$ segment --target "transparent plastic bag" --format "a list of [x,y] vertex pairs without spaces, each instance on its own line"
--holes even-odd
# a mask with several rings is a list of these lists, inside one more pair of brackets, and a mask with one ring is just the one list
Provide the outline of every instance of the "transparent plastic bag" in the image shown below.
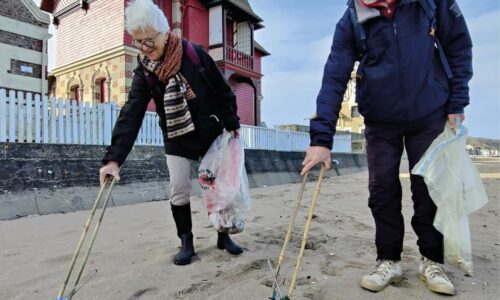
[[217,231],[233,234],[242,232],[244,228],[246,212],[250,209],[251,201],[249,194],[249,187],[248,180],[245,168],[245,159],[243,146],[240,138],[233,138],[230,132],[224,131],[212,144],[202,161],[199,168],[198,174],[198,178],[202,188],[203,197],[207,207],[210,222]]
[[467,274],[472,276],[473,268],[470,231],[469,226],[468,215],[484,206],[488,201],[487,195],[483,185],[478,171],[466,152],[467,129],[459,123],[454,133],[447,123],[444,130],[434,141],[410,173],[424,177],[430,195],[437,207],[437,211],[434,221],[434,227],[444,235],[444,256],[447,261],[456,265]]

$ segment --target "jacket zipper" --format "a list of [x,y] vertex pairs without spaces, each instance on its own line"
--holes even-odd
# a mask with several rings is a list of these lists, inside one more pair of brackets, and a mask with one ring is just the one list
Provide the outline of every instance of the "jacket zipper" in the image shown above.
[[[408,106],[406,102],[407,100],[405,99],[402,82],[401,80],[403,77],[401,66],[402,65],[398,64],[400,83],[400,89],[401,97],[404,103],[404,109],[408,119],[409,117]],[[398,56],[398,60],[400,60],[401,56],[402,56],[400,52],[398,38],[397,25],[394,20],[393,23],[393,28],[396,42],[397,46]]]

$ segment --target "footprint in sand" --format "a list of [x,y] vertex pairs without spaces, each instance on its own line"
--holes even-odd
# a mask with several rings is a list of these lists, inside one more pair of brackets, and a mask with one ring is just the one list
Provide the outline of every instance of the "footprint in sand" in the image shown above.
[[242,273],[245,273],[250,272],[255,270],[259,270],[264,268],[268,266],[267,259],[257,259],[248,264],[244,265],[242,268]]
[[264,218],[261,216],[257,216],[253,218],[252,221],[252,222],[256,222]]
[[203,282],[198,282],[193,284],[189,287],[181,290],[176,293],[175,297],[178,299],[184,299],[187,295],[195,293],[202,293],[206,294],[205,292],[211,288],[214,284],[211,282],[205,281],[201,281]]
[[320,269],[323,274],[330,276],[337,276],[337,275],[340,270],[340,268],[336,266],[335,266],[329,261],[325,261],[320,264]]
[[158,294],[158,288],[154,287],[150,287],[152,288],[147,288],[136,291],[132,296],[127,299],[128,300],[136,300],[145,295],[149,296]]

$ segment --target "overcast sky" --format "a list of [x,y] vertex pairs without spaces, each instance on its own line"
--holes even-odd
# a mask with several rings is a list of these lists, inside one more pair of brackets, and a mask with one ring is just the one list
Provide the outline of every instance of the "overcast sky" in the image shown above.
[[[262,120],[270,127],[279,124],[308,124],[307,118],[314,113],[316,96],[319,91],[324,64],[329,53],[335,25],[345,10],[347,0],[310,0],[306,1],[296,0],[249,0],[253,9],[264,21],[265,28],[256,31],[256,40],[273,55],[263,58],[263,91]],[[470,136],[494,138],[500,139],[500,9],[498,0],[457,0],[467,21],[474,44],[474,76],[471,82],[471,103],[466,109],[466,125],[470,130]],[[54,66],[54,37],[49,44],[49,67]],[[33,0],[38,4],[40,0]]]

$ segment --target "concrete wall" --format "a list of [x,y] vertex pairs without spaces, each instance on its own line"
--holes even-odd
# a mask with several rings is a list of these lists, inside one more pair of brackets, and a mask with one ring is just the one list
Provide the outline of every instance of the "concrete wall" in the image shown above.
[[[25,216],[90,209],[98,193],[98,171],[102,155],[105,150],[104,146],[59,145],[8,143],[0,143],[0,220],[11,219]],[[136,146],[132,151],[122,169],[120,182],[112,191],[111,206],[143,202],[164,200],[169,198],[168,180],[169,176],[162,147],[144,146]],[[298,174],[304,156],[303,152],[284,152],[257,150],[246,150],[246,167],[251,187],[300,182],[302,177]],[[340,167],[329,172],[329,176],[345,174],[363,170],[366,165],[366,157],[362,154],[336,154],[335,159],[340,161]],[[192,165],[193,194],[199,194],[200,190],[196,178],[198,163]]]

